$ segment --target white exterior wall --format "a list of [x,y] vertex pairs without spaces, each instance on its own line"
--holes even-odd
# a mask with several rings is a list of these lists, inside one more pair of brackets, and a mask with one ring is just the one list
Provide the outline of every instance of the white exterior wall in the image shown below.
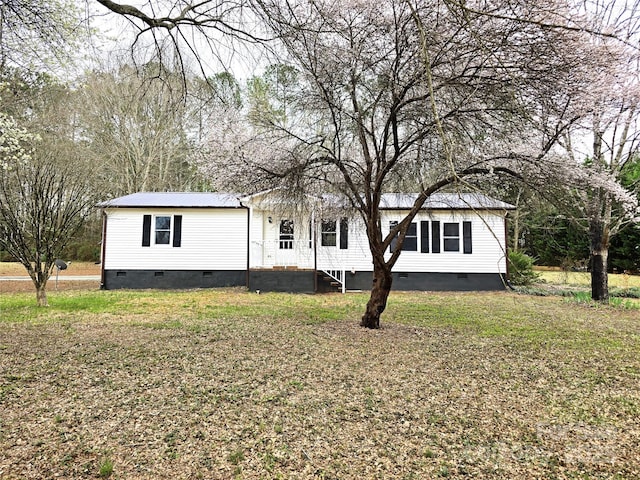
[[[293,266],[303,269],[314,269],[313,245],[310,241],[309,230],[309,218],[298,219],[272,213],[264,210],[252,209],[251,224],[251,268],[289,267]],[[280,224],[282,220],[293,220],[294,238],[290,249],[280,249]]]
[[[505,238],[505,224],[504,215],[500,212],[483,212],[482,216],[471,211],[455,211],[444,211],[424,212],[417,215],[414,221],[418,224],[418,244],[417,251],[403,251],[393,270],[397,272],[481,273],[506,273]],[[314,268],[313,248],[309,248],[309,218],[295,221],[295,247],[292,251],[278,249],[279,219],[265,211],[254,210],[252,220],[252,237],[251,268],[267,268],[275,266],[296,266],[300,268]],[[338,236],[336,246],[326,247],[321,246],[320,219],[316,220],[316,266],[321,270],[372,271],[373,267],[364,225],[360,219],[354,217],[349,220],[348,237],[348,249],[339,249],[340,237],[339,218],[336,218]],[[420,221],[441,221],[440,243],[441,253],[420,253]],[[460,252],[445,252],[443,246],[443,223],[455,222],[460,224]],[[400,221],[407,215],[408,211],[382,211],[383,235],[388,234],[390,221]],[[463,254],[462,221],[470,221],[472,226],[472,254]],[[431,231],[429,248],[431,252]]]
[[[418,230],[418,246],[417,251],[403,251],[393,270],[397,272],[430,272],[453,273],[506,273],[505,228],[504,216],[491,212],[483,212],[482,216],[471,211],[438,211],[430,213],[422,213],[416,216],[415,220]],[[425,253],[420,253],[420,221],[440,221],[440,253]],[[460,223],[460,250],[456,252],[445,252],[443,246],[443,223]],[[463,254],[463,238],[462,221],[470,221],[472,230],[472,254]],[[400,221],[408,212],[398,212],[386,211],[382,216],[383,227],[388,234],[389,229],[389,222],[395,220]]]
[[354,218],[349,218],[348,223],[348,249],[340,249],[340,219],[336,218],[336,223],[337,237],[336,246],[326,247],[322,246],[321,241],[320,222],[318,222],[317,229],[317,245],[318,269],[323,270],[372,271],[372,261],[364,224],[361,220]]
[[[146,270],[151,269],[174,270],[247,270],[247,252],[248,230],[246,209],[205,208],[157,209],[121,208],[106,210],[107,219],[104,264],[105,270]],[[154,244],[154,219],[156,215],[164,216],[182,215],[182,224],[181,247]],[[143,217],[146,213],[152,215],[151,246],[142,247]]]

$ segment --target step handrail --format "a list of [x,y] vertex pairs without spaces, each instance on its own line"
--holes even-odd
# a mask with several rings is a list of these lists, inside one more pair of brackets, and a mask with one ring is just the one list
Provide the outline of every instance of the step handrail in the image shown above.
[[338,282],[341,288],[341,293],[346,293],[346,284],[344,280],[345,276],[345,269],[340,270],[334,269],[329,270],[321,269],[322,272],[337,282]]

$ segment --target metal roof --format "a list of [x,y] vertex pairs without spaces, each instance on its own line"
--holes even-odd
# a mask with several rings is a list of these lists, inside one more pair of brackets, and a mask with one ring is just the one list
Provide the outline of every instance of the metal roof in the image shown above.
[[[424,210],[428,210],[443,209],[447,210],[458,209],[486,209],[513,210],[515,206],[487,196],[480,193],[461,192],[457,193],[434,193],[426,200],[422,208]],[[380,209],[410,209],[419,195],[415,193],[388,193],[382,195]]]
[[[472,192],[463,192],[447,193],[439,192],[431,195],[422,206],[421,210],[467,210],[471,209],[484,210],[516,210],[515,206],[480,193]],[[412,208],[419,193],[386,193],[381,195],[380,210],[407,210]],[[287,193],[277,189],[261,192],[241,198],[242,204],[250,204],[254,203],[264,208],[268,208],[274,204],[278,205],[287,204]],[[312,202],[318,202],[326,206],[333,206],[338,209],[346,207],[345,198],[332,194],[326,194],[319,197],[309,197]]]
[[[100,203],[98,207],[107,208],[243,208],[240,198],[241,194],[231,193],[163,192],[139,192]],[[422,208],[423,210],[482,209],[514,210],[514,206],[479,193],[468,193],[434,193],[427,199]],[[406,210],[412,207],[418,195],[414,193],[388,193],[382,195],[380,208]],[[261,194],[242,198],[242,201],[250,201]],[[283,201],[283,197],[279,195],[279,202]],[[325,197],[323,201],[330,201],[329,197]]]
[[232,193],[168,192],[140,192],[116,198],[99,204],[103,208],[214,208],[242,208],[238,194]]

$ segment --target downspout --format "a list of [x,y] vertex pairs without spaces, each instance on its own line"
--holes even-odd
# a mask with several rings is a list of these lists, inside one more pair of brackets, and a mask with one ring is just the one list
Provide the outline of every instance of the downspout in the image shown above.
[[250,270],[251,260],[250,256],[251,248],[251,221],[253,210],[253,208],[244,206],[247,210],[247,252],[246,259],[247,257],[246,274],[246,278],[245,280],[247,290],[250,288]]
[[514,288],[510,281],[510,269],[509,254],[508,221],[509,217],[509,213],[510,212],[506,211],[504,217],[504,231],[505,253],[506,273],[505,284],[509,289],[514,290]]
[[106,289],[105,267],[106,245],[107,221],[107,214],[105,210],[103,210],[102,240],[101,249],[101,265],[100,270],[101,274],[100,283],[100,289],[102,290]]
[[318,281],[317,258],[317,241],[315,215],[315,208],[311,214],[312,235],[313,247],[314,271],[314,293],[318,293]]

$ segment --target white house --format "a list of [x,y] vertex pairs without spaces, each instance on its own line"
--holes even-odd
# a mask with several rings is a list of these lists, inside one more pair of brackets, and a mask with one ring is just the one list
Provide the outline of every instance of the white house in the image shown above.
[[[251,290],[312,292],[334,290],[363,290],[371,288],[372,263],[363,222],[358,216],[348,216],[329,206],[326,199],[315,199],[309,208],[291,214],[292,209],[283,207],[282,196],[270,191],[249,196],[213,193],[139,193],[118,198],[102,204],[104,215],[102,262],[102,288],[187,288],[233,286],[245,286]],[[412,222],[404,242],[403,251],[395,267],[393,288],[397,290],[503,290],[506,271],[506,215],[514,206],[479,194],[433,194]],[[409,194],[384,194],[381,205],[383,234],[406,215],[416,196]]]
[[102,287],[107,289],[124,288],[195,288],[246,285],[248,266],[248,210],[241,205],[236,195],[212,193],[168,193],[144,192],[125,196],[103,203],[102,276]]

